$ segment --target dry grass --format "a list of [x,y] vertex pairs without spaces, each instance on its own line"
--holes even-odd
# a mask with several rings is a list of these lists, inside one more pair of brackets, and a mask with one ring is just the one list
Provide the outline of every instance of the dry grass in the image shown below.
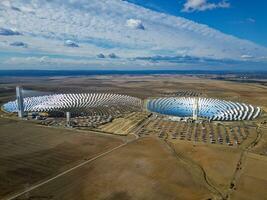
[[120,135],[127,135],[134,129],[139,125],[146,119],[147,119],[149,114],[144,112],[134,112],[136,113],[132,113],[127,116],[115,119],[110,123],[98,127],[99,130],[105,132]]
[[[82,199],[200,199],[206,199],[214,197],[206,182],[195,166],[199,165],[204,169],[211,183],[220,191],[225,192],[229,187],[241,151],[251,144],[257,136],[255,127],[251,127],[253,131],[238,149],[222,145],[198,144],[178,140],[169,140],[175,144],[175,149],[181,156],[186,158],[193,166],[187,166],[168,148],[164,142],[155,138],[156,134],[139,140],[125,147],[51,182],[19,199]],[[97,154],[122,143],[122,141],[114,136],[102,136],[89,133],[87,134],[75,131],[40,127],[28,122],[4,119],[0,119],[0,197],[26,188],[34,184]],[[183,76],[169,76],[105,76],[83,77],[22,78],[10,78],[2,79],[0,85],[0,104],[13,99],[16,84],[23,83],[24,88],[42,91],[65,92],[108,92],[131,95],[143,98],[160,96],[165,93],[183,90],[192,90],[200,92],[205,96],[247,103],[260,106],[267,110],[267,87],[262,85],[221,81],[204,78]],[[249,153],[242,167],[240,180],[238,176],[236,184],[237,189],[233,194],[233,199],[266,199],[267,180],[266,176],[267,162],[266,158],[267,146],[267,129],[262,129],[262,137],[256,145],[249,151],[266,156],[260,156]],[[122,120],[114,120],[119,125],[112,131],[122,133],[127,132],[131,125]],[[246,121],[245,125],[252,125]]]
[[266,191],[267,185],[267,158],[266,156],[262,156],[255,154],[249,153],[246,159],[246,162],[240,178],[238,182],[237,183],[237,187],[232,196],[232,200],[240,200],[238,199],[247,200],[261,200],[266,199],[267,195],[267,189]]
[[3,197],[15,191],[22,190],[39,181],[56,174],[82,161],[86,158],[90,158],[113,147],[117,146],[123,142],[121,140],[108,136],[102,136],[91,133],[83,133],[75,131],[43,127],[38,126],[34,124],[23,121],[18,121],[0,118],[0,158],[1,162],[0,169],[0,197]]
[[240,149],[235,148],[231,148],[217,145],[211,145],[199,144],[195,145],[188,142],[182,141],[174,141],[176,151],[200,165],[206,172],[209,179],[221,192],[225,193],[228,189],[237,165],[241,153]]
[[91,199],[149,199],[153,200],[172,199],[207,199],[213,196],[206,186],[205,182],[192,174],[190,170],[183,165],[162,142],[152,138],[143,138],[96,161],[50,183],[28,194],[28,197],[41,196],[49,196],[53,199],[59,199],[70,200],[77,199],[81,200],[90,198]]

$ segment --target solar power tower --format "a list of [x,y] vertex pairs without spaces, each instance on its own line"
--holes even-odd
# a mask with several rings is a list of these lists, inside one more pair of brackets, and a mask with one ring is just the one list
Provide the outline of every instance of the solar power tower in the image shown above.
[[193,109],[193,120],[198,120],[199,106],[199,98],[194,98]]
[[25,117],[24,116],[24,106],[23,101],[22,88],[19,86],[17,86],[16,89],[16,95],[18,107],[18,116],[21,118]]
[[66,116],[67,126],[70,127],[71,125],[71,120],[70,122],[71,117],[71,113],[70,112],[66,112]]

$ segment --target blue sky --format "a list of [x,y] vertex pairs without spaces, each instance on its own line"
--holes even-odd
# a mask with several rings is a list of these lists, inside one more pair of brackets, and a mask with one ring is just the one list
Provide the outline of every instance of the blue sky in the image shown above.
[[[184,18],[190,19],[196,22],[206,24],[223,32],[229,34],[236,36],[240,38],[247,39],[267,47],[267,36],[266,38],[267,30],[267,1],[261,0],[230,0],[228,1],[230,5],[228,8],[216,8],[211,10],[188,12],[182,12],[186,0],[129,0],[127,1],[132,2],[160,12],[164,12],[172,15],[186,17]],[[212,1],[210,0],[209,3],[217,3],[221,1]]]
[[123,69],[150,69],[213,70],[267,70],[267,61],[266,14],[264,10],[266,6],[266,2],[258,0],[252,2],[237,0],[165,0],[75,0],[0,0],[0,69]]

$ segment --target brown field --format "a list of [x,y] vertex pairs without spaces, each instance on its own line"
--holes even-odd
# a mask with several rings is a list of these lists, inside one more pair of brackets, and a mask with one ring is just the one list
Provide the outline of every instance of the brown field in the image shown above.
[[267,192],[266,188],[267,184],[267,158],[266,156],[262,156],[255,154],[249,153],[247,156],[245,165],[240,177],[237,183],[237,186],[234,192],[233,191],[232,199],[237,200],[242,199],[246,200],[257,199],[266,199],[267,197]]
[[17,121],[10,119],[0,119],[0,158],[1,162],[0,169],[0,198],[10,194],[13,192],[25,189],[31,185],[67,169],[85,159],[89,159],[100,153],[119,145],[123,142],[121,139],[89,133],[85,133],[74,131],[43,127],[23,121]]
[[[107,156],[81,168],[65,176],[45,185],[26,195],[27,197],[42,196],[47,196],[53,199],[64,199],[68,200],[77,199],[154,199],[207,199],[212,197],[211,193],[207,188],[204,180],[193,174],[180,162],[174,157],[172,153],[162,142],[152,138],[142,138],[115,152]],[[20,197],[19,199],[24,199],[24,197]]]
[[261,155],[267,156],[267,124],[263,125],[262,124],[260,130],[259,128],[261,135],[261,137],[259,141],[255,144],[254,148],[250,150],[251,152]]
[[[100,128],[95,132],[88,130],[81,130],[58,128],[51,128],[38,125],[37,122],[17,120],[16,116],[0,112],[0,198],[8,199],[7,197],[30,189],[30,191],[11,199],[39,200],[48,199],[54,200],[95,199],[160,199],[192,199],[201,200],[216,199],[234,200],[252,199],[259,200],[266,199],[267,177],[267,124],[260,124],[267,120],[266,114],[258,120],[252,122],[236,123],[222,123],[217,130],[217,124],[204,124],[205,128],[193,124],[179,125],[175,122],[159,123],[157,130],[151,125],[152,121],[137,116],[118,118]],[[267,86],[255,83],[242,83],[209,79],[209,77],[163,75],[165,76],[113,76],[30,78],[1,78],[0,87],[0,104],[13,99],[15,86],[22,83],[23,88],[40,91],[63,92],[109,92],[132,95],[144,99],[150,97],[167,96],[177,92],[189,94],[185,91],[193,91],[193,95],[219,98],[253,104],[261,107],[267,110]],[[102,131],[124,134],[134,132],[141,137],[137,141],[133,135],[123,137],[102,133]],[[225,143],[227,133],[234,144],[235,136],[240,141],[240,145],[229,146]],[[210,142],[210,132],[215,132],[215,145]],[[201,138],[206,131],[207,133],[207,142],[202,142]],[[192,140],[197,132],[201,134],[198,141]],[[222,144],[217,142],[220,134],[224,137]],[[73,168],[81,163],[83,164],[65,174],[66,170]],[[108,151],[122,144],[126,144],[111,152]],[[249,133],[248,137],[243,138],[247,129]],[[178,135],[173,140],[173,131]],[[143,127],[142,121],[149,121]],[[62,173],[59,177],[54,177]]]
[[173,142],[175,150],[181,154],[185,159],[189,159],[195,162],[203,168],[207,175],[211,183],[217,187],[222,193],[226,193],[235,171],[236,166],[239,160],[241,151],[239,150],[241,149],[225,147],[224,146],[199,144],[195,145],[182,141]]
[[127,135],[130,133],[139,125],[146,119],[149,117],[149,113],[143,112],[134,112],[124,117],[119,118],[115,119],[110,123],[98,127],[99,130],[104,132],[111,133],[119,135]]

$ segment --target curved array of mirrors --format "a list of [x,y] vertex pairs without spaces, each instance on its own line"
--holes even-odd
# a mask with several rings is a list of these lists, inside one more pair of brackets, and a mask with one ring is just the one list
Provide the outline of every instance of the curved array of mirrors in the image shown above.
[[193,117],[194,107],[196,107],[198,117],[205,118],[210,120],[227,121],[252,120],[256,118],[260,115],[261,111],[260,107],[256,107],[247,104],[235,102],[216,99],[208,98],[181,97],[167,97],[165,98],[149,99],[147,103],[147,109],[152,112],[160,113],[160,114],[176,116],[181,117]]
[[[25,112],[67,112],[67,111],[75,113],[76,112],[88,113],[94,115],[101,115],[110,114],[118,112],[122,113],[125,112],[137,110],[141,110],[142,106],[142,101],[138,98],[125,95],[105,93],[83,93],[79,94],[59,94],[30,97],[24,98],[23,103]],[[11,101],[3,105],[3,109],[8,112],[18,112],[18,104],[16,100],[15,101]]]
[[[141,99],[125,95],[106,93],[79,93],[77,94],[58,94],[29,97],[23,98],[24,110],[26,112],[63,112],[82,113],[90,115],[115,115],[135,111],[140,111],[143,107],[143,103]],[[146,106],[149,111],[161,114],[182,117],[191,117],[195,114],[200,118],[216,121],[229,121],[252,120],[258,117],[261,112],[261,108],[247,104],[210,98],[190,97],[162,97],[164,98],[148,99]],[[11,101],[3,105],[3,109],[8,112],[18,112],[18,104],[16,100],[15,101]]]

